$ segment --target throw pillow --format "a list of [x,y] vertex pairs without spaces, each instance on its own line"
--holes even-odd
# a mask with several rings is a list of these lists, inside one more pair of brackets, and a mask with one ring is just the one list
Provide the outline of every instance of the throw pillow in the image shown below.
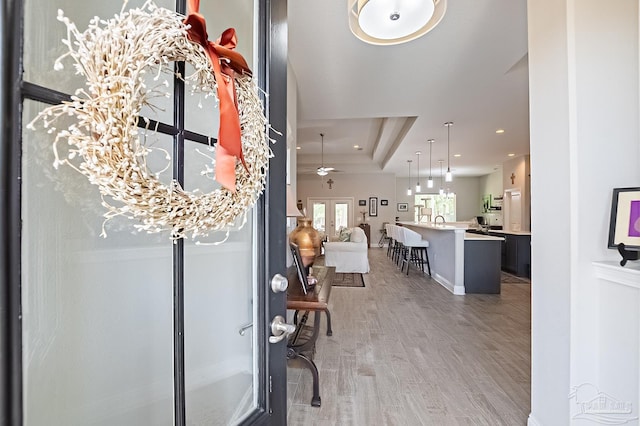
[[349,242],[350,240],[351,230],[350,230],[346,228],[341,228],[339,232],[338,240],[341,242]]

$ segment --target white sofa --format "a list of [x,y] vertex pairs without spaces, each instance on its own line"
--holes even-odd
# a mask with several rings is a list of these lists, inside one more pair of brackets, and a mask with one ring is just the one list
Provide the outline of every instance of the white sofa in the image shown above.
[[349,241],[333,241],[324,243],[325,257],[325,266],[335,266],[337,273],[369,273],[368,251],[368,245],[366,236],[364,230],[358,227],[351,228]]

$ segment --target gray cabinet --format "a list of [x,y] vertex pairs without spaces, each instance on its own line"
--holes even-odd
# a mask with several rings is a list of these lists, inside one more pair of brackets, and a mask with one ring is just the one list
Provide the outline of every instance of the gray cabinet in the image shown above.
[[464,245],[464,285],[466,294],[478,293],[499,294],[501,290],[501,276],[500,272],[501,240],[465,240]]
[[502,260],[502,269],[507,272],[514,274],[518,276],[530,278],[531,268],[531,254],[530,235],[523,235],[504,233],[494,233],[490,232],[488,234],[503,237],[505,239],[502,245],[502,250],[501,254]]

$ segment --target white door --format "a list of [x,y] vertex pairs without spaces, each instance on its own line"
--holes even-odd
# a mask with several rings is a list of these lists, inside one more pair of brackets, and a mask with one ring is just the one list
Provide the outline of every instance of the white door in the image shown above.
[[307,204],[313,223],[314,228],[329,238],[337,234],[338,230],[342,227],[352,227],[354,222],[353,217],[353,198],[309,198]]

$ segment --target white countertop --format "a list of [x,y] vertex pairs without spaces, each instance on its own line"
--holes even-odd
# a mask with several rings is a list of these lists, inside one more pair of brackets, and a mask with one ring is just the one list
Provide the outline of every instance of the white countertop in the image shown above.
[[[468,223],[464,222],[444,223],[445,224],[440,223],[436,224],[432,223],[420,223],[414,222],[405,221],[401,222],[397,222],[405,226],[410,226],[427,229],[440,230],[446,231],[457,230],[465,230],[469,229],[480,230],[477,228],[470,228]],[[527,231],[517,231],[497,230],[491,229],[487,232],[501,234],[517,235],[526,236],[531,236],[531,232]]]
[[460,231],[464,231],[468,228],[465,225],[464,227],[445,224],[422,223],[412,222],[396,222],[406,226],[411,226],[419,228],[430,229],[444,231],[453,231],[457,230]]
[[514,231],[496,230],[490,229],[489,232],[494,233],[505,234],[516,235],[531,236],[531,232],[527,231]]
[[478,234],[466,232],[465,235],[465,241],[485,241],[489,240],[494,241],[504,241],[504,238],[502,237],[491,236],[489,235]]

